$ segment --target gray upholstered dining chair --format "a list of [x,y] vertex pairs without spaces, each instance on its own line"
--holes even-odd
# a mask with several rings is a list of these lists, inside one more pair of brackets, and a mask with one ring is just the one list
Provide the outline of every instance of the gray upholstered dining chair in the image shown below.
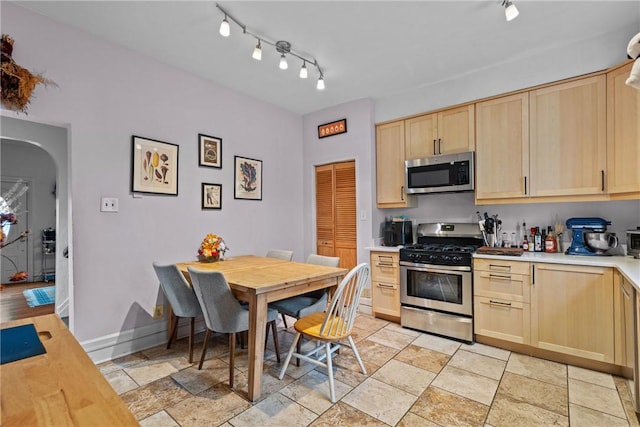
[[[208,340],[211,331],[229,334],[229,347],[230,359],[229,384],[233,389],[234,379],[234,369],[236,333],[247,331],[249,327],[249,315],[248,306],[243,306],[234,296],[226,279],[222,273],[217,271],[202,271],[188,267],[188,270],[195,293],[203,312],[207,329],[205,334],[203,347],[198,369],[202,368],[206,353]],[[279,363],[280,361],[278,342],[275,322],[279,313],[275,310],[268,309],[267,316],[267,321],[272,330],[276,355]]]
[[154,262],[153,267],[160,282],[160,285],[167,299],[170,304],[175,317],[170,325],[169,338],[167,345],[168,350],[177,335],[177,327],[179,318],[190,318],[189,349],[189,363],[192,363],[193,359],[194,331],[195,318],[202,315],[201,308],[193,289],[175,264],[163,265]]
[[275,258],[284,260],[289,261],[291,261],[293,256],[293,251],[287,250],[272,249],[267,252],[266,257]]
[[[282,317],[285,328],[288,328],[285,315],[298,319],[312,313],[325,311],[328,300],[328,289],[322,289],[303,294],[270,303],[268,307],[278,310]],[[340,257],[331,257],[314,254],[310,254],[305,263],[334,267],[338,267]],[[301,343],[301,339],[298,342],[298,352],[300,351]],[[301,362],[298,358],[297,365]]]
[[[366,370],[351,334],[361,294],[368,281],[370,273],[370,266],[366,263],[361,263],[350,271],[342,280],[332,298],[331,303],[326,313],[318,312],[307,315],[297,320],[294,326],[296,333],[279,375],[281,381],[293,356],[326,368],[329,379],[331,403],[335,403],[336,400],[332,362],[332,355],[343,345],[350,347],[357,361],[362,373],[366,376]],[[298,349],[297,344],[303,335],[318,342],[317,346],[309,352],[302,354]]]

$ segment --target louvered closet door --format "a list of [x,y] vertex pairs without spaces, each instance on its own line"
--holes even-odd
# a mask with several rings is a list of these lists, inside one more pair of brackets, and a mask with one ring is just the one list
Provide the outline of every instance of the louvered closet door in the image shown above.
[[316,167],[316,219],[317,253],[321,255],[340,257],[340,267],[351,269],[357,265],[356,224],[356,198],[355,161],[350,161]]
[[334,252],[334,198],[333,194],[334,188],[334,170],[333,165],[316,166],[316,226],[317,254],[327,256],[333,256]]
[[335,240],[335,256],[340,256],[340,266],[351,269],[357,265],[356,234],[356,193],[355,162],[335,163],[335,196],[334,200],[335,208],[335,226],[334,230]]

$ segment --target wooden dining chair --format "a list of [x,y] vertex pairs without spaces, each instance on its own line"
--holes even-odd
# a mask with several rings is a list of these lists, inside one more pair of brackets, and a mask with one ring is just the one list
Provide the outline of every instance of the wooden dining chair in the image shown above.
[[203,314],[196,296],[191,286],[175,264],[163,265],[154,262],[153,267],[160,282],[160,285],[170,305],[175,316],[170,326],[169,337],[167,344],[167,350],[171,347],[172,342],[176,339],[179,318],[190,318],[189,346],[189,355],[188,360],[191,364],[193,360],[194,330],[195,318]]
[[[293,356],[326,368],[328,373],[330,388],[330,398],[332,403],[336,402],[332,363],[332,355],[342,345],[350,347],[354,354],[362,372],[366,376],[366,370],[351,336],[352,327],[354,323],[361,294],[369,278],[370,266],[366,263],[361,263],[350,271],[342,280],[332,298],[330,306],[326,313],[318,312],[300,318],[294,325],[296,333],[280,373],[279,380],[283,378],[290,361]],[[298,342],[302,336],[318,341],[319,345],[307,353],[296,352]],[[324,348],[324,354],[321,353]]]
[[[232,389],[234,382],[234,368],[236,333],[247,331],[249,327],[249,315],[248,306],[243,306],[234,296],[226,279],[222,273],[217,271],[201,271],[188,266],[188,270],[196,296],[202,309],[207,329],[205,334],[203,347],[198,369],[202,369],[206,354],[208,339],[212,331],[229,334],[229,366],[229,384]],[[278,316],[277,310],[268,309],[267,316],[267,324],[271,326],[276,354],[279,362],[279,349],[275,323]]]
[[[299,295],[270,303],[269,307],[277,310],[280,312],[285,328],[288,328],[286,315],[297,319],[316,312],[323,312],[326,310],[328,301],[328,289],[321,289],[301,295]],[[338,267],[340,258],[336,257],[323,256],[315,254],[310,254],[305,263],[334,267]],[[297,351],[300,352],[302,340],[299,340]],[[296,365],[300,366],[300,359],[297,359]]]
[[291,261],[293,256],[293,251],[287,250],[272,249],[267,252],[266,257],[275,258],[284,260],[289,261]]

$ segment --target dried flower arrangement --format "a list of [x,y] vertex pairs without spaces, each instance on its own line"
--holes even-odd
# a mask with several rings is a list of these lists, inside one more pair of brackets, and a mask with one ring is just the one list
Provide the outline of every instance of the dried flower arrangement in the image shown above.
[[56,85],[54,82],[40,75],[34,75],[28,70],[16,64],[12,57],[13,45],[14,41],[8,34],[3,34],[1,40],[1,74],[0,97],[2,105],[11,110],[22,112],[26,114],[27,106],[29,104],[32,93],[37,84],[52,85]]

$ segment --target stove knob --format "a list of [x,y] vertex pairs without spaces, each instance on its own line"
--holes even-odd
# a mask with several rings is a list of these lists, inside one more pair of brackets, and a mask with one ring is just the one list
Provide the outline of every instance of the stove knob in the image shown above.
[[464,259],[460,256],[454,256],[452,259],[454,262],[459,263]]
[[442,258],[442,260],[447,262],[451,261],[451,256],[447,255],[443,255]]
[[436,255],[429,255],[428,258],[430,261],[434,261],[438,259],[438,256]]

